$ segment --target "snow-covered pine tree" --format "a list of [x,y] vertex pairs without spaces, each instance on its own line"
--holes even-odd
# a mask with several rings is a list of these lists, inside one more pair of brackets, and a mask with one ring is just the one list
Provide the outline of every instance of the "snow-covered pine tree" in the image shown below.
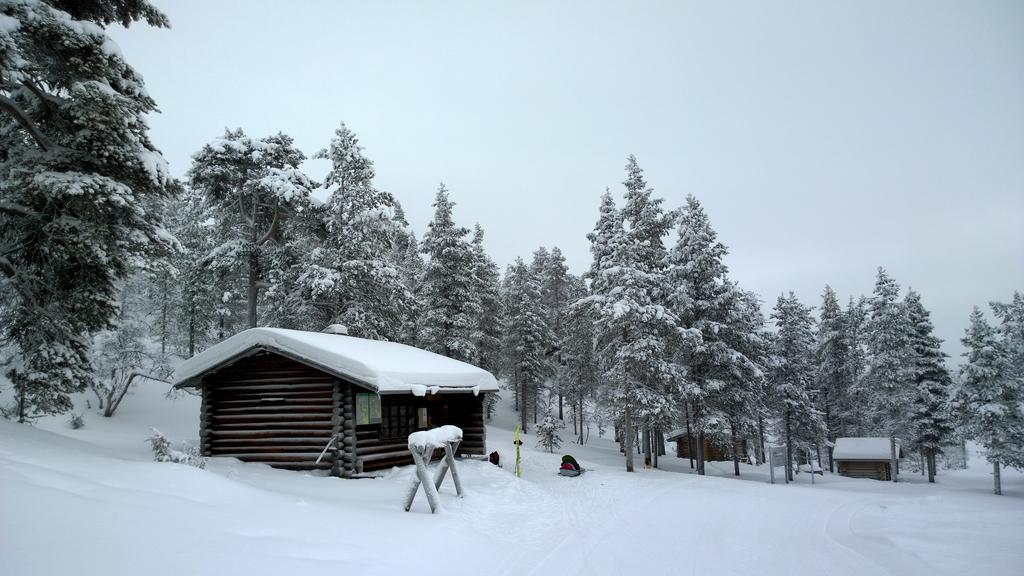
[[561,447],[562,440],[559,433],[564,427],[563,422],[549,411],[543,419],[537,424],[535,433],[538,440],[538,446],[542,447],[550,453]]
[[924,456],[929,482],[934,482],[936,471],[936,457],[950,438],[952,432],[947,407],[950,398],[951,378],[945,366],[946,355],[941,351],[941,340],[934,336],[930,315],[921,302],[919,294],[909,288],[904,300],[908,323],[908,357],[904,378],[914,388],[909,416],[912,433],[912,446],[919,450]]
[[1021,403],[1024,398],[1019,381],[1011,377],[1012,369],[1005,342],[1001,339],[997,331],[990,326],[979,309],[975,307],[970,317],[970,323],[962,342],[967,351],[963,354],[968,361],[960,367],[961,385],[955,400],[955,404],[962,427],[967,436],[979,442],[985,449],[987,459],[993,464],[994,476],[994,494],[1001,494],[1000,467],[1009,465],[1024,469],[1024,462],[1021,458],[1021,438],[1024,425]]
[[[559,344],[563,359],[559,375],[562,391],[572,408],[574,415],[574,431],[577,435],[576,442],[582,445],[587,440],[584,433],[586,422],[586,400],[592,397],[600,378],[597,359],[594,351],[595,338],[593,310],[590,306],[570,305],[565,316],[565,335]],[[577,302],[586,298],[588,289],[582,279],[574,278],[570,288],[570,301]]]
[[568,307],[574,300],[570,293],[574,277],[570,274],[562,251],[556,246],[551,249],[546,258],[541,274],[542,301],[548,325],[551,331],[553,347],[550,351],[549,358],[553,377],[551,390],[558,395],[558,420],[564,420],[563,398],[564,394],[560,377],[560,368],[564,359],[560,344],[566,337],[566,330]]
[[813,397],[816,369],[814,357],[815,348],[814,321],[810,308],[800,303],[792,292],[787,296],[780,296],[771,316],[775,320],[777,332],[774,342],[774,356],[770,373],[770,399],[778,415],[777,436],[785,440],[787,455],[787,477],[792,480],[793,464],[797,449],[814,447],[824,440],[826,432],[822,413],[817,407],[820,403]]
[[529,416],[533,415],[533,423],[537,422],[537,396],[549,375],[550,367],[545,354],[551,343],[551,335],[543,313],[541,289],[539,279],[527,265],[518,257],[507,273],[504,293],[506,316],[504,327],[505,372],[509,377],[514,388],[520,415],[520,426],[524,432],[528,430]]
[[611,191],[606,189],[600,200],[599,217],[593,231],[587,234],[592,258],[591,268],[583,275],[585,279],[590,281],[590,291],[594,292],[606,290],[601,284],[602,279],[600,273],[606,266],[605,259],[611,256],[614,249],[614,243],[621,237],[622,217],[615,204]]
[[475,325],[474,336],[477,350],[478,366],[498,375],[501,370],[502,306],[501,297],[499,293],[500,275],[498,267],[486,252],[483,245],[484,230],[480,225],[476,224],[474,229],[472,242],[473,262],[473,277],[475,281],[475,290],[480,300],[480,313]]
[[843,315],[844,332],[847,345],[846,380],[849,386],[847,392],[848,397],[847,410],[844,416],[845,424],[848,429],[847,434],[854,436],[866,436],[872,433],[869,415],[869,391],[866,386],[867,360],[868,356],[867,347],[867,299],[862,296],[858,299],[850,298]]
[[447,190],[442,183],[439,187],[434,203],[435,213],[422,242],[421,251],[429,256],[422,282],[420,299],[422,307],[418,339],[421,347],[452,358],[472,363],[476,362],[478,350],[472,336],[481,311],[479,296],[475,291],[475,280],[473,274],[473,252],[470,243],[466,241],[467,229],[456,225],[452,214],[454,203],[450,201]]
[[667,388],[674,379],[674,368],[667,360],[669,343],[677,332],[676,317],[663,303],[666,290],[664,269],[665,259],[664,236],[672,224],[672,217],[661,208],[662,199],[653,198],[634,156],[629,156],[626,168],[627,172],[625,201],[621,215],[617,215],[608,195],[602,198],[601,215],[593,235],[591,250],[595,257],[592,285],[593,292],[585,301],[595,306],[598,357],[606,377],[604,394],[621,412],[627,471],[633,472],[633,432],[635,424],[668,412],[671,396]]
[[305,156],[293,146],[293,139],[281,133],[260,139],[250,138],[241,129],[225,131],[224,136],[207,144],[193,156],[193,163],[188,173],[190,186],[203,193],[208,204],[213,208],[221,241],[211,258],[229,266],[235,272],[246,271],[247,324],[253,328],[258,325],[257,306],[261,281],[266,274],[264,253],[268,243],[282,243],[282,225],[295,213],[307,209],[312,182],[298,169]]
[[175,210],[170,213],[169,225],[171,232],[181,241],[181,249],[173,256],[172,263],[178,271],[179,285],[174,311],[174,331],[176,335],[176,348],[179,354],[187,358],[206,348],[218,323],[218,310],[222,293],[218,286],[216,274],[203,260],[214,247],[212,217],[201,193],[186,187]]
[[764,373],[762,367],[766,360],[767,344],[764,338],[764,320],[757,295],[752,292],[741,290],[735,283],[728,282],[724,305],[725,315],[717,335],[732,352],[732,356],[727,363],[721,363],[720,385],[708,397],[709,407],[720,415],[728,427],[731,443],[735,475],[740,476],[739,460],[743,439],[747,433],[757,430],[759,416],[764,408]]
[[848,436],[847,419],[851,410],[849,392],[850,388],[849,354],[848,332],[845,321],[846,320],[835,293],[831,287],[826,284],[822,297],[816,341],[817,387],[822,405],[818,407],[823,411],[829,444],[828,451],[830,472],[834,469],[832,457],[833,445],[836,438]]
[[[727,280],[727,268],[722,261],[728,250],[718,239],[700,202],[691,195],[680,213],[677,240],[668,257],[667,283],[669,305],[678,318],[682,330],[676,338],[673,347],[673,359],[684,379],[683,396],[688,405],[683,411],[689,414],[697,434],[696,448],[698,474],[704,474],[703,442],[708,404],[713,404],[715,399],[710,397],[721,387],[724,380],[738,374],[751,379],[761,371],[747,356],[735,348],[736,343],[725,338],[726,328],[741,310],[735,306],[743,302],[743,298],[735,293],[736,287]],[[748,383],[735,381],[741,388]]]
[[[474,338],[477,350],[477,364],[497,376],[501,374],[503,362],[502,353],[502,334],[503,319],[502,298],[500,294],[500,274],[497,266],[487,253],[483,245],[484,231],[478,222],[474,229],[472,244],[474,267],[475,290],[479,297],[480,305],[480,313],[475,323]],[[495,391],[487,394],[484,400],[485,415],[488,420],[492,417],[501,395]]]
[[165,16],[146,2],[81,2],[27,0],[0,3],[0,181],[0,337],[10,358],[0,358],[13,385],[21,422],[39,414],[64,412],[71,408],[70,393],[84,390],[93,379],[89,358],[91,335],[107,326],[117,312],[116,285],[134,269],[143,269],[176,244],[164,228],[161,199],[168,196],[168,173],[165,161],[149,139],[145,115],[156,110],[156,103],[147,93],[141,76],[128,64],[115,42],[106,35],[105,26],[115,22],[125,26],[141,20],[159,28],[169,26]]
[[348,328],[351,335],[373,339],[398,340],[413,297],[406,288],[402,274],[392,255],[398,241],[405,238],[403,222],[396,213],[397,202],[391,194],[376,189],[372,181],[375,174],[372,161],[365,156],[354,133],[342,123],[327,149],[320,151],[313,157],[332,161],[324,183],[331,195],[325,206],[325,236],[319,265],[333,272],[328,276],[333,282],[322,282],[323,276],[317,276],[315,299],[326,303],[329,323],[340,323]]
[[406,344],[413,345],[417,343],[419,328],[419,321],[422,314],[421,287],[425,269],[425,264],[419,250],[419,244],[413,232],[409,231],[407,236],[406,245],[400,259],[399,266],[401,277],[407,291],[412,297],[401,331],[400,341]]
[[[905,308],[899,300],[900,286],[879,266],[873,294],[869,302],[869,317],[867,323],[868,365],[865,377],[865,386],[873,434],[887,436],[891,439],[895,456],[897,439],[907,437],[906,423],[910,410],[914,389],[904,378],[908,360],[908,322]],[[893,469],[892,480],[897,481],[897,474]]]

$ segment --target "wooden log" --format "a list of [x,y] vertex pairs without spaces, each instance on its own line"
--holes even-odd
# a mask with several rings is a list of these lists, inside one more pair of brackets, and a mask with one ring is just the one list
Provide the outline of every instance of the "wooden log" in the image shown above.
[[342,448],[343,462],[342,477],[351,478],[356,472],[357,467],[356,450],[358,445],[355,422],[355,403],[351,384],[343,383],[341,403],[342,437]]
[[271,413],[269,414],[237,415],[223,415],[213,414],[212,418],[214,422],[237,423],[289,422],[316,421],[323,423],[329,430],[331,422],[329,415],[325,415],[320,413],[300,414],[280,413]]
[[[455,462],[454,455],[455,449],[458,449],[459,442],[454,442],[454,450],[453,447],[453,443],[448,442],[445,446],[445,461],[450,469],[453,481],[456,487],[457,495],[461,498],[463,495],[460,478],[458,472]],[[443,475],[441,479],[443,480]]]
[[237,439],[242,440],[266,438],[275,438],[308,437],[322,439],[329,437],[329,432],[324,430],[308,429],[288,429],[274,430],[257,429],[253,430],[212,430],[208,432],[208,437],[213,440],[222,439]]
[[[419,448],[411,446],[409,448],[416,466],[416,473],[417,477],[412,486],[408,494],[405,505],[405,510],[409,511],[420,486],[423,486],[432,513],[435,513],[440,507],[439,497],[436,489],[429,475],[429,473]],[[428,447],[423,450],[432,450]]]

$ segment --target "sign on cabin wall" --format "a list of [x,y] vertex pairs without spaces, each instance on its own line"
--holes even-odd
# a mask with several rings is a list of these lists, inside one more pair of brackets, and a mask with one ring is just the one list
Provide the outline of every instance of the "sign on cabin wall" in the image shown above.
[[382,422],[381,409],[381,400],[379,395],[372,393],[356,393],[356,425],[362,425],[379,424]]

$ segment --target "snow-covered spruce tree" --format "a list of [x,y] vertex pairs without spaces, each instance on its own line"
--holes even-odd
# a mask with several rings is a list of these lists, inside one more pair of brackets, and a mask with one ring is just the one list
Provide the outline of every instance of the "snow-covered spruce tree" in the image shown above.
[[[879,268],[873,295],[869,301],[869,317],[867,322],[868,366],[865,376],[865,386],[873,434],[886,436],[895,439],[907,436],[906,425],[914,390],[904,377],[908,359],[908,337],[909,332],[906,311],[899,299],[899,286],[886,273],[883,268]],[[897,477],[894,470],[893,481]]]
[[[680,213],[677,240],[668,257],[667,281],[669,306],[678,318],[681,329],[673,345],[673,359],[684,379],[683,398],[689,404],[681,411],[688,413],[697,434],[696,445],[698,474],[704,474],[703,440],[709,404],[715,404],[713,396],[728,379],[741,389],[750,385],[761,371],[745,354],[734,347],[750,334],[735,334],[734,342],[726,338],[726,326],[738,321],[744,298],[735,293],[736,287],[727,280],[727,269],[722,260],[728,250],[718,239],[700,202],[694,196],[688,196],[686,205]],[[736,406],[729,409],[739,415]],[[752,405],[749,412],[755,413]]]
[[1001,494],[1000,467],[1009,465],[1024,468],[1021,443],[1024,429],[1024,415],[1020,404],[1024,398],[1020,381],[1012,378],[1011,359],[1006,349],[1006,343],[988,323],[977,306],[970,315],[970,324],[961,342],[967,350],[964,354],[968,361],[960,368],[961,385],[955,400],[955,406],[962,427],[967,436],[979,442],[985,449],[987,459],[993,464],[994,478],[994,494]]
[[204,195],[216,219],[220,241],[208,258],[229,266],[234,273],[246,272],[247,326],[254,327],[258,325],[257,307],[261,283],[266,274],[264,253],[268,244],[282,242],[282,225],[295,213],[307,209],[312,182],[298,169],[305,156],[293,146],[292,138],[282,133],[259,139],[249,137],[241,129],[225,131],[224,136],[207,144],[192,157],[193,163],[188,173],[189,185]]
[[0,360],[15,391],[19,421],[41,414],[66,412],[72,406],[68,394],[85,389],[93,378],[89,358],[91,335],[107,326],[117,311],[116,285],[134,269],[141,269],[174,245],[173,238],[162,228],[161,199],[168,195],[166,163],[149,139],[144,115],[157,109],[144,87],[142,77],[130,66],[103,27],[115,22],[126,25],[143,20],[155,27],[169,26],[166,17],[146,2],[54,2],[25,0],[0,3],[0,294],[0,345],[10,356]]
[[422,306],[418,340],[421,347],[452,358],[472,363],[476,362],[478,352],[473,336],[481,306],[479,296],[474,290],[476,281],[473,275],[474,256],[471,245],[465,238],[469,231],[455,224],[452,213],[454,203],[450,201],[446,188],[441,183],[434,203],[435,213],[422,242],[421,251],[429,256],[423,276],[420,299]]
[[739,456],[746,433],[756,431],[759,423],[758,417],[763,411],[765,394],[763,364],[766,360],[767,344],[764,338],[764,320],[757,295],[752,292],[742,290],[736,285],[730,283],[727,290],[728,298],[724,304],[726,315],[717,335],[734,354],[729,363],[724,363],[719,385],[708,398],[708,405],[728,425],[735,475],[740,476]]
[[477,319],[474,334],[477,351],[478,366],[498,375],[501,370],[502,306],[501,297],[499,293],[500,275],[498,267],[486,252],[483,245],[484,231],[480,225],[476,224],[473,235],[472,246],[475,289],[480,301],[480,313]]
[[993,302],[990,305],[996,318],[1000,320],[999,332],[1005,347],[1005,351],[1008,356],[1010,378],[1015,381],[1018,386],[1024,387],[1024,295],[1016,291],[1009,303]]
[[536,425],[535,434],[538,440],[538,446],[542,447],[550,453],[561,447],[562,440],[559,433],[564,426],[561,420],[548,411],[544,418]]
[[327,322],[345,324],[351,335],[373,339],[398,340],[412,297],[407,289],[400,269],[392,255],[398,241],[405,238],[403,220],[397,214],[398,203],[391,194],[376,189],[373,184],[374,171],[372,161],[365,156],[354,133],[342,123],[327,149],[319,151],[314,157],[332,161],[324,183],[331,195],[325,206],[326,235],[317,265],[330,271],[327,276],[315,275],[313,299],[326,303]]
[[504,295],[506,314],[505,318],[503,348],[505,352],[505,364],[504,373],[508,375],[514,391],[520,413],[520,425],[524,432],[528,430],[529,416],[533,415],[533,423],[537,422],[537,397],[551,370],[546,353],[551,344],[551,334],[543,314],[541,290],[539,280],[520,258],[518,257],[507,273]]
[[414,346],[417,342],[419,327],[419,323],[422,312],[423,304],[421,300],[422,289],[421,289],[425,268],[425,264],[419,250],[419,244],[413,232],[409,231],[406,246],[402,253],[399,264],[400,273],[407,291],[412,297],[408,311],[402,325],[400,342]]
[[822,297],[816,341],[817,387],[822,404],[818,407],[823,411],[827,431],[829,463],[830,472],[834,469],[832,457],[833,445],[836,438],[848,436],[847,419],[851,410],[849,392],[850,388],[849,351],[848,332],[844,315],[835,293],[831,287],[826,284]]
[[[576,442],[581,445],[585,443],[586,408],[585,403],[588,398],[592,398],[600,378],[600,374],[594,348],[595,339],[593,309],[589,306],[568,306],[565,318],[565,335],[559,344],[562,357],[559,376],[561,390],[572,407],[574,415],[574,430],[577,434]],[[586,299],[587,289],[583,281],[577,278],[573,282],[570,289],[570,299],[574,302]]]
[[[262,292],[260,300],[260,321],[265,325],[286,328],[317,331],[332,323],[331,302],[317,299],[327,288],[320,289],[318,282],[323,281],[329,288],[335,286],[336,275],[333,270],[324,268],[319,265],[329,251],[325,246],[327,237],[324,205],[314,202],[300,212],[296,212],[281,225],[280,241],[268,244],[264,250]],[[310,277],[314,278],[314,286],[309,283]]]
[[815,447],[824,439],[826,432],[822,414],[817,407],[819,403],[814,397],[815,367],[814,354],[815,350],[814,321],[810,308],[801,304],[791,292],[788,296],[780,296],[771,316],[775,320],[777,332],[774,342],[774,355],[770,372],[770,400],[778,416],[777,435],[786,441],[787,477],[792,481],[793,464],[797,449]]
[[947,407],[950,398],[951,378],[945,366],[946,355],[941,351],[941,340],[934,336],[929,313],[924,307],[917,292],[909,289],[904,300],[908,323],[908,359],[904,379],[914,387],[909,418],[912,435],[912,446],[919,450],[924,457],[929,482],[934,482],[936,471],[936,456],[951,437],[952,432]]
[[635,158],[630,156],[626,167],[627,173],[625,202],[621,214],[617,214],[609,196],[602,198],[601,216],[592,238],[591,250],[595,257],[591,295],[584,300],[594,306],[597,338],[597,356],[605,375],[603,396],[621,411],[626,470],[633,472],[633,434],[635,424],[668,413],[671,396],[668,387],[673,380],[674,368],[667,360],[669,344],[678,331],[674,314],[664,306],[665,282],[664,266],[665,260],[664,236],[672,224],[672,217],[661,208],[662,200],[653,198]]
[[566,318],[569,306],[575,299],[570,294],[574,278],[568,271],[564,255],[557,246],[552,248],[548,254],[541,271],[542,300],[546,318],[552,335],[553,346],[549,355],[553,377],[553,391],[558,395],[558,420],[564,420],[564,409],[563,404],[564,396],[563,383],[560,379],[560,367],[564,359],[560,344],[566,337]]
[[214,272],[203,260],[214,247],[212,217],[201,194],[186,187],[175,209],[169,213],[169,230],[181,241],[181,250],[174,254],[171,261],[178,273],[177,290],[175,305],[172,311],[177,352],[187,358],[207,347],[211,340],[219,319],[218,311],[222,294],[216,282],[218,278]]
[[[497,266],[484,249],[483,242],[484,231],[480,225],[476,224],[474,230],[472,244],[474,267],[475,290],[480,299],[480,314],[475,323],[474,338],[477,350],[477,365],[499,376],[502,370],[502,328],[503,318],[502,299],[499,292],[500,284],[500,274]],[[501,396],[498,392],[487,393],[484,402],[485,417],[489,420],[493,415]]]
[[868,399],[870,396],[866,380],[868,351],[867,350],[867,299],[862,296],[858,300],[851,297],[843,314],[844,333],[847,346],[846,377],[848,384],[847,397],[848,395],[847,409],[843,417],[850,436],[866,436],[870,434],[869,403]]

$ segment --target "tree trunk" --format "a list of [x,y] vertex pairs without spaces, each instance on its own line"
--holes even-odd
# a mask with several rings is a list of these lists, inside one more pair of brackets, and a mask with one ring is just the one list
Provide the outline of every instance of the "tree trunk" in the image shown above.
[[894,436],[890,436],[891,460],[891,479],[893,483],[897,482],[898,472],[898,461],[896,445],[896,440]]
[[631,407],[627,405],[624,411],[624,423],[623,427],[625,459],[626,459],[626,472],[634,472],[633,450],[633,422],[632,418]]
[[690,468],[694,470],[694,447],[689,414],[689,405],[684,406],[686,430],[686,438]]
[[656,426],[652,431],[651,435],[652,449],[652,465],[654,468],[658,468],[658,463],[661,450],[664,444],[660,437],[660,432]]
[[559,420],[564,420],[563,413],[563,396],[560,390],[558,396],[558,416]]
[[793,453],[791,429],[791,414],[789,410],[787,410],[784,416],[786,447],[786,468],[785,472],[787,481],[794,481],[792,468],[793,460]]
[[928,479],[929,483],[934,483],[936,474],[936,454],[934,449],[929,449],[927,452],[927,457]]
[[526,385],[524,381],[520,385],[520,395],[523,400],[521,404],[520,415],[521,432],[525,434],[527,430],[527,414],[525,398],[525,391]]
[[584,409],[584,402],[581,396],[579,403],[579,444],[582,445],[585,443],[584,430],[584,418],[585,414]]
[[762,415],[759,415],[758,420],[758,446],[759,450],[758,459],[758,463],[764,463],[766,460],[765,451],[766,453],[764,427],[764,419]]
[[254,243],[251,248],[249,259],[248,284],[247,297],[248,295],[248,319],[249,327],[253,328],[257,326],[257,310],[259,259],[258,252],[258,248]]
[[645,420],[642,426],[642,440],[644,459],[644,464],[645,468],[652,466],[652,451],[651,434],[649,422]]
[[1000,465],[998,461],[993,462],[994,493],[996,495],[1001,495],[1001,486]]
[[730,423],[731,434],[734,469],[734,476],[740,476],[739,457],[739,439],[735,421]]

